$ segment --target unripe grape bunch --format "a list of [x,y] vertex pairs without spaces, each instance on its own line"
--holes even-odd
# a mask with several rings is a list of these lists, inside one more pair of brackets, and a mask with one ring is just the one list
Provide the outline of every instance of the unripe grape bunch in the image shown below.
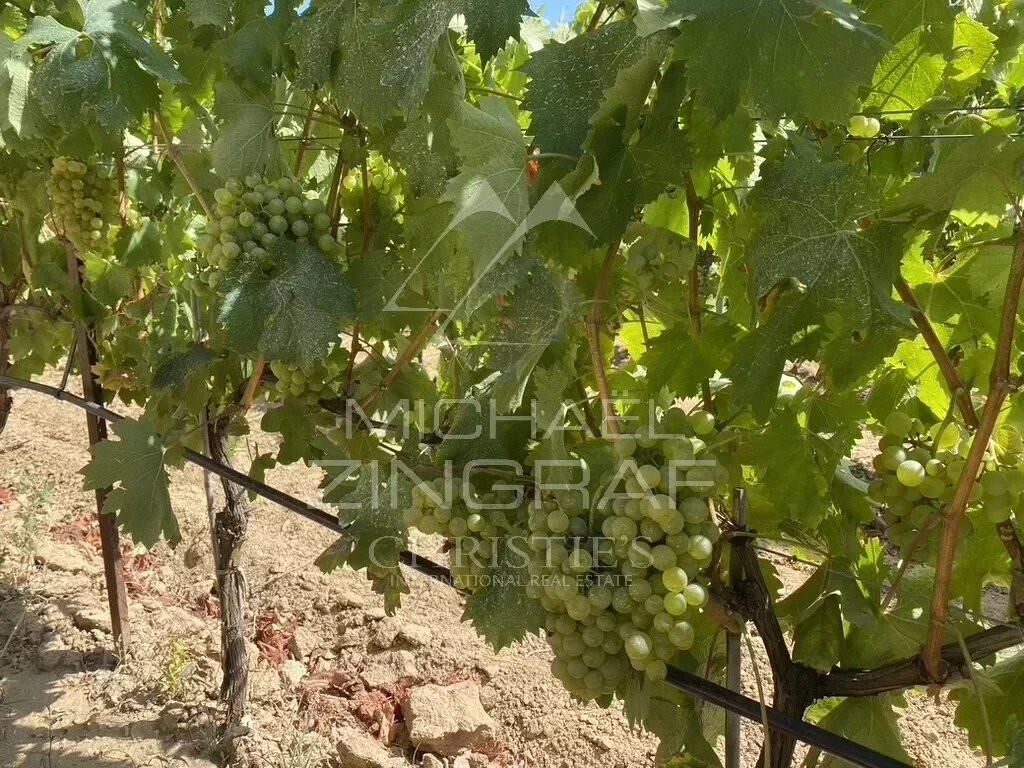
[[423,481],[412,489],[412,505],[402,513],[406,528],[415,528],[427,535],[443,535],[452,545],[451,571],[456,587],[471,593],[480,587],[480,578],[486,575],[499,537],[517,536],[525,540],[526,530],[525,515],[521,509],[493,509],[499,500],[508,501],[496,493],[473,493],[475,504],[471,507],[467,502],[460,483],[453,481],[447,490],[445,478]]
[[851,136],[857,138],[867,139],[876,137],[880,132],[881,128],[880,121],[876,118],[858,114],[851,117],[848,124],[848,131]]
[[632,241],[627,247],[625,253],[626,266],[632,283],[641,291],[657,290],[687,277],[688,269],[696,255],[691,243],[682,239],[673,233],[639,224],[634,224],[626,235],[626,242]]
[[333,354],[331,358],[315,361],[311,366],[302,366],[274,361],[270,362],[270,369],[276,380],[273,387],[273,395],[277,400],[300,399],[313,403],[325,398],[334,398],[342,394],[339,390],[343,385],[342,379],[345,365],[343,360],[335,359]]
[[53,160],[47,184],[47,192],[51,202],[54,221],[59,233],[64,236],[81,251],[103,251],[109,243],[110,222],[117,214],[116,188],[112,179],[99,167],[68,157],[58,157]]
[[[370,153],[367,162],[367,179],[370,189],[365,191],[362,170],[351,171],[343,180],[341,194],[341,206],[347,222],[344,235],[352,246],[352,252],[361,251],[365,236],[363,228],[367,223],[372,228],[375,241],[381,243],[400,235],[401,228],[396,218],[402,201],[401,179],[397,170],[389,164],[378,153]],[[370,206],[364,211],[367,201]]]
[[[528,557],[526,593],[544,607],[547,639],[555,654],[551,671],[577,698],[592,699],[620,691],[631,675],[643,675],[652,680],[663,679],[675,654],[693,646],[696,633],[691,619],[708,601],[706,570],[721,531],[711,518],[711,497],[729,487],[731,474],[713,457],[707,443],[718,434],[712,414],[669,408],[656,427],[667,438],[621,437],[609,445],[617,466],[604,479],[606,504],[587,504],[570,493],[515,509],[481,509],[479,504],[469,504],[458,484],[446,490],[445,479],[425,481],[413,489],[411,506],[403,513],[405,526],[448,538],[453,552],[451,569],[456,585],[469,592],[477,590],[500,541],[515,542],[519,552]],[[498,495],[473,493],[473,500],[494,503]],[[678,464],[674,489],[670,467]]]
[[[527,569],[534,579],[527,591],[539,599],[546,613],[547,638],[556,655],[551,669],[571,693],[582,699],[592,699],[618,691],[631,674],[640,674],[651,680],[663,680],[676,653],[689,649],[696,639],[692,617],[707,603],[706,571],[720,533],[711,516],[710,497],[729,484],[729,473],[710,457],[704,439],[716,431],[714,416],[702,410],[688,416],[674,407],[662,419],[659,432],[675,436],[667,439],[621,437],[611,444],[619,466],[612,473],[611,484],[614,497],[609,505],[591,511],[566,500],[547,502],[529,516],[531,560]],[[671,465],[678,462],[676,479],[680,486],[673,489]]]
[[338,255],[341,250],[338,242],[331,234],[332,222],[325,205],[319,198],[307,195],[298,181],[284,177],[269,181],[253,174],[242,181],[231,179],[214,192],[214,218],[207,221],[204,230],[197,238],[197,246],[207,257],[209,264],[213,269],[210,285],[217,283],[217,271],[228,269],[243,252],[262,262],[269,258],[269,250],[280,237],[313,245],[328,255]]
[[[964,470],[972,439],[954,423],[936,423],[927,428],[920,420],[902,411],[895,411],[885,420],[883,437],[879,441],[880,452],[873,458],[873,466],[881,475],[868,486],[869,498],[884,506],[883,518],[887,521],[889,538],[903,550],[905,556],[926,562],[935,552],[944,508],[952,501]],[[975,484],[970,500],[971,507],[980,507],[991,521],[1000,522],[1009,518],[1024,489],[1024,472],[1017,468],[1016,456],[1008,454],[999,459],[994,442],[989,444],[986,452],[979,482]],[[961,536],[968,535],[971,527],[969,521],[961,529]]]

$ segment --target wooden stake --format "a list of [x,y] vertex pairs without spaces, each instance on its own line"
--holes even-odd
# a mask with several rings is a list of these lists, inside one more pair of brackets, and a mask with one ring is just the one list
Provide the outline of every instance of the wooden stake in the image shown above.
[[[127,619],[128,609],[117,523],[114,515],[102,513],[110,488],[96,489],[97,514],[101,541],[102,555],[112,630],[115,644],[123,651],[130,640]],[[76,320],[75,328],[84,399],[103,406],[103,390],[93,370],[98,360],[96,347],[89,327],[81,320]],[[70,284],[72,305],[80,308],[82,304],[82,275],[83,265],[74,246],[65,240],[65,247]],[[107,426],[105,421],[88,412],[86,417],[90,446],[107,439]]]
[[[742,663],[741,646],[742,635],[730,632],[726,632],[726,687],[737,693],[741,692],[741,667]],[[739,768],[741,764],[741,719],[735,712],[727,711],[725,731],[725,768]],[[734,489],[732,499],[732,518],[737,530],[745,530],[747,523],[747,504],[745,491],[741,489]],[[743,580],[743,567],[740,559],[731,548],[728,567],[729,585],[733,589]]]

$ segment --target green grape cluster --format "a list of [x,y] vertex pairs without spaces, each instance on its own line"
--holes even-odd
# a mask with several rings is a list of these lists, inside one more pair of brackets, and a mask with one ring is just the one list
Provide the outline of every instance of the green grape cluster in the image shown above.
[[315,361],[311,366],[302,366],[274,361],[270,362],[270,369],[276,380],[273,387],[273,394],[278,400],[291,399],[303,399],[313,403],[325,398],[332,398],[340,395],[339,388],[343,386],[342,379],[345,367],[344,361],[333,356],[326,359]]
[[686,278],[689,266],[693,263],[695,255],[694,247],[690,241],[670,231],[647,226],[641,223],[634,223],[624,238],[629,244],[626,248],[625,257],[627,269],[634,286],[641,291],[658,290],[666,285]]
[[[680,408],[669,408],[655,426],[656,437],[621,437],[610,444],[614,467],[601,478],[603,503],[585,504],[581,498],[567,493],[512,510],[485,508],[469,503],[460,488],[447,488],[444,478],[423,482],[413,489],[411,506],[403,512],[405,526],[445,537],[453,544],[452,572],[456,585],[472,593],[487,573],[499,541],[515,542],[526,564],[526,593],[543,606],[548,641],[554,652],[553,673],[577,698],[592,699],[618,691],[632,673],[654,680],[663,679],[675,654],[694,645],[696,632],[691,619],[709,600],[705,574],[721,531],[711,517],[712,497],[730,487],[731,473],[715,458],[708,442],[719,434],[713,414],[702,411],[687,414]],[[488,503],[505,500],[493,492],[480,495],[473,491],[473,501]]]
[[525,521],[518,509],[489,509],[503,499],[496,493],[473,494],[475,503],[472,507],[467,503],[461,487],[455,482],[446,493],[444,477],[429,481],[425,481],[413,488],[411,506],[403,512],[404,524],[429,535],[439,534],[454,542],[456,555],[452,558],[451,569],[454,583],[468,593],[476,590],[482,577],[488,573],[488,564],[492,561],[496,544],[499,538],[519,535],[525,537]]
[[[952,500],[963,473],[971,441],[955,423],[938,423],[930,426],[902,411],[895,411],[885,420],[883,437],[879,441],[880,452],[873,458],[873,465],[880,476],[869,485],[868,496],[883,507],[889,538],[910,557],[926,561],[934,554],[944,508]],[[969,504],[974,507],[980,507],[992,522],[1000,522],[1009,518],[1024,492],[1024,473],[1017,466],[1017,458],[1012,455],[997,456],[995,444],[987,446],[979,482],[974,487]],[[961,536],[967,536],[970,524],[961,527]]]
[[214,218],[206,223],[205,229],[197,238],[197,246],[205,254],[212,269],[209,284],[216,285],[219,270],[227,269],[244,252],[261,261],[269,258],[269,248],[280,238],[287,238],[302,243],[311,243],[328,255],[338,255],[342,249],[331,233],[332,223],[322,199],[307,195],[298,181],[284,177],[271,181],[253,174],[245,178],[243,183],[232,178],[214,192]]
[[[667,440],[622,438],[612,444],[619,463],[631,461],[628,473],[612,472],[615,496],[606,509],[586,510],[571,504],[549,502],[529,515],[530,547],[534,553],[527,569],[538,581],[527,589],[545,608],[548,640],[555,654],[551,671],[576,697],[590,699],[615,692],[633,670],[652,680],[662,680],[675,653],[692,647],[696,633],[690,618],[708,601],[705,573],[720,533],[711,516],[710,495],[728,484],[728,472],[718,465],[698,465],[681,473],[691,484],[677,489],[674,498],[666,493],[671,487],[669,464],[674,458],[686,462],[705,453],[704,441],[698,437],[689,437],[663,423],[662,431],[680,435]],[[689,416],[674,408],[662,422],[684,421],[688,431],[709,435],[715,428],[713,415],[700,411]]]
[[361,169],[349,173],[342,182],[341,205],[347,223],[345,234],[350,253],[361,252],[365,237],[364,226],[368,225],[372,228],[375,242],[384,243],[400,234],[400,226],[396,218],[402,201],[402,190],[401,179],[397,170],[391,166],[377,153],[370,153],[367,162],[367,179],[370,184],[369,194],[364,189],[364,181]]
[[50,175],[47,182],[47,193],[50,198],[55,222],[63,234],[81,251],[94,251],[103,250],[109,242],[110,222],[117,214],[117,203],[116,188],[113,180],[97,166],[67,157],[58,157],[53,160]]

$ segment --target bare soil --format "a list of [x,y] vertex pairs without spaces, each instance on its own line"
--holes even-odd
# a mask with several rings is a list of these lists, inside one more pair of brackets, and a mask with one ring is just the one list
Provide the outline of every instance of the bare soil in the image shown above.
[[[203,767],[217,765],[219,633],[202,477],[195,467],[172,473],[172,498],[184,539],[174,551],[162,544],[149,553],[128,551],[132,638],[125,658],[115,660],[106,609],[93,495],[83,490],[79,470],[88,460],[83,413],[39,394],[19,393],[0,448],[0,766],[75,768]],[[360,575],[344,570],[324,576],[312,562],[332,541],[330,533],[258,499],[254,508],[244,559],[250,588],[252,660],[248,734],[239,740],[234,765],[285,768],[336,766],[336,744],[344,728],[361,728],[403,750],[402,705],[414,685],[474,680],[481,685],[481,700],[497,724],[496,741],[483,752],[437,763],[407,748],[404,754],[410,765],[576,767],[653,766],[656,741],[648,734],[629,727],[619,705],[606,710],[573,701],[548,672],[551,655],[544,641],[535,637],[496,654],[461,621],[462,601],[457,593],[413,572],[407,575],[411,589],[395,626]],[[908,750],[921,768],[980,766],[983,762],[952,723],[952,708],[942,699],[911,691],[901,722]],[[300,465],[271,470],[267,482],[314,502],[319,473]],[[241,467],[275,441],[259,431],[255,415],[252,435],[233,446]],[[757,697],[755,669],[766,679],[769,665],[758,642],[753,662],[745,657],[743,692]],[[408,650],[415,660],[413,673],[390,685],[395,648]],[[746,724],[743,733],[745,766],[755,764],[761,738],[758,724]],[[810,568],[778,559],[788,591],[809,576]],[[438,541],[423,537],[413,544],[426,555],[437,551]]]

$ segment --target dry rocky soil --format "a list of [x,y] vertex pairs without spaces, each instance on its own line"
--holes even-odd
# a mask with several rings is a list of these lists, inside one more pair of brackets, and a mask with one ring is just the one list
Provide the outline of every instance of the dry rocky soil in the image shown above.
[[[239,739],[234,765],[273,768],[354,768],[643,767],[654,765],[655,739],[629,726],[618,705],[606,710],[574,701],[549,674],[550,650],[536,636],[496,654],[460,618],[463,602],[451,589],[412,572],[408,576],[411,590],[397,619],[385,617],[380,600],[353,571],[320,574],[312,562],[332,541],[331,534],[266,502],[256,500],[244,557],[250,591],[251,685],[246,734]],[[203,767],[217,765],[219,632],[202,477],[195,467],[172,474],[172,499],[184,536],[179,547],[127,553],[131,639],[125,658],[115,659],[106,609],[93,495],[83,490],[79,470],[88,460],[83,413],[39,394],[20,393],[0,445],[0,766],[56,768]],[[957,768],[984,764],[952,722],[952,711],[946,700],[911,691],[901,719],[907,749],[921,768]],[[271,470],[268,482],[304,499],[317,500],[318,473],[300,465]],[[240,466],[274,441],[258,430],[258,414],[253,415],[253,434],[233,446]],[[755,670],[767,675],[767,661],[755,639],[755,659],[745,658],[743,685],[746,695],[757,697]],[[760,727],[752,723],[743,730],[745,766],[755,764],[761,738]],[[788,589],[796,588],[811,571],[782,559],[777,562]],[[413,543],[424,554],[437,554],[438,541],[425,537]]]

